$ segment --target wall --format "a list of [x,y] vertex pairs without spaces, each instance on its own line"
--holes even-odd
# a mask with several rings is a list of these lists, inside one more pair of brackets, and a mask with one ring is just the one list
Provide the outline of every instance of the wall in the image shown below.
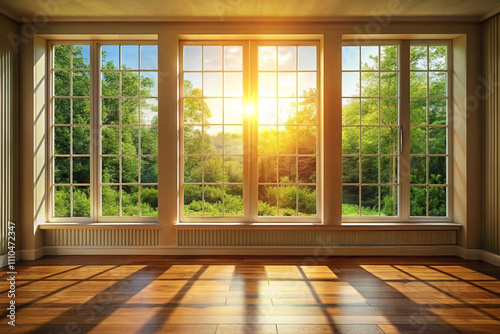
[[483,23],[483,73],[484,79],[481,91],[484,97],[484,134],[484,209],[483,244],[483,249],[496,254],[500,254],[500,211],[499,207],[500,201],[499,197],[500,183],[500,167],[499,163],[500,153],[500,115],[499,117],[500,99],[499,81],[500,77],[500,15],[496,15]]
[[2,33],[0,36],[0,94],[1,98],[0,103],[0,205],[0,267],[5,263],[5,256],[1,256],[8,252],[8,240],[7,238],[9,222],[16,222],[14,208],[14,195],[16,187],[15,180],[15,151],[16,133],[15,118],[17,114],[17,76],[18,54],[8,38],[18,33],[18,24],[1,14],[0,15],[0,30]]
[[[482,140],[477,134],[481,131],[481,101],[476,89],[480,86],[481,66],[480,49],[481,43],[480,24],[464,24],[423,22],[419,23],[364,23],[302,23],[298,24],[276,23],[142,23],[52,23],[40,28],[39,35],[26,44],[22,57],[22,117],[26,120],[20,127],[23,134],[21,139],[22,177],[20,209],[23,213],[22,220],[25,253],[34,258],[42,254],[66,254],[90,251],[92,247],[100,247],[99,252],[106,252],[115,246],[113,252],[135,252],[131,246],[141,247],[140,253],[171,254],[188,254],[190,247],[248,247],[247,253],[252,254],[257,247],[308,247],[312,249],[318,246],[338,247],[357,246],[434,246],[459,245],[468,249],[481,248],[482,183],[476,180],[482,173]],[[339,130],[341,117],[340,65],[342,36],[348,34],[361,35],[365,32],[421,38],[438,35],[454,41],[454,62],[453,85],[457,87],[453,95],[454,116],[453,133],[458,142],[453,148],[457,160],[454,164],[454,219],[461,227],[425,224],[401,226],[389,225],[380,227],[371,225],[349,227],[341,224],[340,213],[337,209],[341,200],[340,178],[325,181],[324,196],[331,201],[325,205],[324,221],[327,226],[275,227],[230,227],[190,225],[177,226],[178,148],[178,44],[180,35],[195,34],[224,34],[229,31],[235,34],[311,34],[324,36],[324,86],[325,142],[330,143],[324,153],[324,168],[340,171],[341,134]],[[46,109],[44,100],[40,96],[45,90],[45,70],[40,64],[46,63],[44,44],[49,39],[70,39],[79,34],[94,36],[129,34],[154,34],[158,36],[159,54],[159,96],[160,155],[159,166],[160,191],[159,198],[160,213],[158,226],[75,226],[69,227],[44,224],[45,186],[42,175],[46,172],[44,150]],[[476,104],[468,103],[467,96],[479,100]],[[128,231],[119,233],[113,230],[120,228]],[[100,240],[94,244],[89,238]],[[397,249],[391,254],[400,254]],[[134,241],[135,234],[141,235]]]

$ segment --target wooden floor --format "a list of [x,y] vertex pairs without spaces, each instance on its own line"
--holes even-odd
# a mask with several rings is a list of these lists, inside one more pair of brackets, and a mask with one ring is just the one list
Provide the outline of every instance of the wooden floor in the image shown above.
[[[262,334],[321,333],[500,333],[500,268],[478,261],[467,261],[454,257],[337,257],[328,259],[296,257],[214,257],[66,256],[62,257],[48,257],[35,261],[17,263],[16,300],[16,327],[6,325],[6,312],[2,311],[0,333],[169,333],[222,334],[255,333]],[[4,306],[8,302],[6,280],[2,278],[0,302]]]

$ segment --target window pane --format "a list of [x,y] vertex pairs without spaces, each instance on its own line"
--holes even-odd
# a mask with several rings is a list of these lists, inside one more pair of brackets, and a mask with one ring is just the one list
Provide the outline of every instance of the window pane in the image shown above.
[[358,46],[346,46],[342,47],[342,70],[360,70],[359,66],[360,62],[360,47]]
[[70,182],[70,170],[71,158],[67,157],[55,157],[54,160],[54,183],[65,184],[69,184]]
[[103,45],[101,48],[101,63],[102,69],[118,69],[119,67],[119,45]]
[[316,47],[314,46],[298,46],[298,70],[301,71],[316,71],[317,69],[317,58]]
[[101,95],[104,96],[111,96],[116,97],[120,95],[120,73],[118,72],[102,72],[101,75]]
[[158,158],[156,157],[141,157],[141,183],[158,183]]
[[122,183],[137,183],[139,182],[138,178],[139,166],[139,158],[134,156],[124,156],[126,157],[122,157]]
[[120,178],[120,161],[119,157],[102,157],[102,165],[101,167],[102,183],[119,183],[120,181],[119,176]]
[[184,46],[183,54],[184,56],[183,63],[183,67],[185,71],[201,71],[202,69],[202,47],[200,46]]
[[90,187],[73,187],[73,217],[90,217]]
[[209,217],[217,217],[223,215],[223,186],[219,185],[214,186],[204,186],[204,216]]
[[58,98],[54,99],[54,124],[70,124],[71,122],[71,100],[69,99],[61,98]]
[[70,81],[70,71],[55,71],[54,74],[54,95],[57,96],[70,96],[70,90],[71,86]]
[[139,192],[139,186],[122,186],[122,190],[121,194],[122,198],[122,214],[125,216],[138,216],[139,214],[138,198]]
[[121,92],[121,96],[129,97],[134,97],[138,96],[139,90],[139,76],[138,72],[123,72],[121,73],[122,79],[121,85],[122,87]]
[[73,99],[73,124],[90,124],[90,99]]
[[413,70],[427,70],[427,46],[413,45],[410,48],[410,69]]
[[432,70],[446,70],[447,68],[447,46],[441,45],[443,46],[430,46],[429,49],[429,62],[430,60],[429,69]]
[[120,216],[120,197],[119,186],[101,186],[102,196],[102,216]]
[[139,117],[139,100],[137,99],[122,99],[121,102],[121,124],[128,125],[135,125],[139,123],[138,119]]
[[276,70],[276,68],[277,48],[274,46],[260,46],[259,49],[259,70],[262,71],[272,71]]
[[54,154],[59,155],[66,155],[70,154],[70,127],[64,126],[58,126],[54,128]]
[[70,69],[71,67],[71,45],[54,45],[54,68],[57,69]]
[[203,216],[203,185],[184,185],[184,215],[188,217]]
[[146,155],[154,155],[158,154],[158,127],[154,126],[145,126],[141,128],[141,154]]
[[426,202],[427,202],[427,187],[411,186],[410,189],[410,216],[426,216],[427,214]]
[[55,186],[54,189],[54,217],[71,217],[71,192],[70,194],[71,186]]
[[76,157],[74,158],[73,159],[73,183],[87,184],[90,183],[90,158],[88,157]]
[[204,46],[203,49],[203,53],[204,65],[203,69],[206,71],[221,71],[222,69],[222,46]]
[[90,153],[90,128],[85,126],[86,127],[73,127],[73,154],[82,154],[89,155]]
[[134,70],[139,68],[139,47],[136,45],[122,45],[121,48],[121,65],[120,69],[127,70],[125,69],[130,69]]
[[141,72],[141,87],[140,93],[142,97],[154,97],[158,96],[158,73],[156,72]]
[[225,191],[224,196],[224,216],[243,217],[243,187],[240,185],[226,185],[224,188]]
[[74,71],[73,74],[73,88],[72,92],[73,92],[72,96],[90,96],[90,73],[87,71]]
[[140,66],[142,70],[157,70],[158,68],[158,49],[157,45],[141,45],[140,47],[141,61]]
[[141,217],[158,217],[158,186],[141,186],[140,194],[141,196]]
[[89,69],[90,67],[90,45],[73,45],[73,69]]
[[271,186],[259,185],[258,190],[258,216],[277,216],[277,186]]
[[343,157],[342,162],[342,167],[343,175],[342,182],[345,183],[359,183],[359,157],[352,157],[346,156],[348,157]]
[[359,186],[343,186],[342,201],[342,216],[360,216],[359,205]]
[[242,63],[243,55],[242,57],[243,51],[243,50],[242,46],[225,46],[224,49],[224,70],[229,71],[242,71],[243,69]]
[[119,147],[120,143],[119,134],[119,127],[102,127],[102,139],[101,148],[102,154],[119,154]]
[[378,51],[379,53],[379,47],[377,46],[362,46],[361,49],[361,69],[364,70],[378,70],[379,66],[378,65],[379,56]]
[[202,183],[203,168],[202,161],[202,157],[195,157],[186,156],[184,159],[184,183]]

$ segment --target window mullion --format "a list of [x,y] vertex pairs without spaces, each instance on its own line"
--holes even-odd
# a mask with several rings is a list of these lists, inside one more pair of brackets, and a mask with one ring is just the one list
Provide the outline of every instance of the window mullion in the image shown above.
[[[258,216],[258,177],[257,173],[258,167],[258,135],[257,112],[246,115],[246,120],[248,123],[249,136],[247,137],[248,141],[248,153],[245,157],[249,160],[245,165],[249,167],[249,173],[246,182],[248,191],[246,194],[247,197],[244,201],[248,208],[248,222],[254,221]],[[247,71],[249,80],[246,81],[249,85],[247,92],[248,96],[247,104],[253,106],[257,111],[258,101],[258,92],[257,88],[258,78],[258,48],[257,43],[253,43],[249,40],[248,44],[247,63],[244,63],[244,68]]]
[[92,137],[90,152],[92,161],[91,189],[92,203],[90,208],[92,220],[96,222],[99,220],[100,204],[100,200],[99,181],[101,176],[100,169],[100,153],[101,149],[100,130],[99,122],[100,118],[99,97],[100,84],[99,75],[100,63],[99,50],[99,46],[97,42],[91,42],[90,77],[90,87],[91,115],[91,139]]
[[410,159],[410,42],[407,40],[401,42],[400,53],[400,93],[400,120],[400,128],[402,139],[402,149],[400,152],[399,172],[400,184],[400,213],[402,221],[407,221],[410,216],[410,174],[411,170]]

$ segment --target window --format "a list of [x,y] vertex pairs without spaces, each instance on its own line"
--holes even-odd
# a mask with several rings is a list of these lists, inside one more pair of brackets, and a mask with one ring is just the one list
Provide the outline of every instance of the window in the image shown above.
[[262,221],[270,217],[285,217],[287,221],[308,216],[312,219],[318,220],[318,183],[319,155],[318,134],[319,130],[318,95],[318,45],[314,42],[275,42],[252,41],[243,43],[227,42],[181,42],[182,58],[182,109],[181,216],[182,221],[195,221],[204,218],[250,221]]
[[[448,44],[419,42],[389,43],[380,43],[357,45],[348,43],[342,47],[342,61],[343,131],[342,139],[343,191],[342,212],[346,222],[350,217],[381,217],[385,219],[410,220],[430,216],[448,219],[448,178],[449,140],[448,127],[449,103],[448,73],[449,69]],[[400,91],[402,82],[408,83],[409,91]],[[405,60],[400,57],[402,47],[408,56]],[[400,68],[409,69],[401,74]]]
[[158,213],[158,106],[158,76],[157,45],[141,44],[100,44],[93,42],[88,44],[52,43],[52,70],[53,76],[51,128],[51,220],[75,219],[93,221],[101,221],[121,219],[138,220],[152,220]]

